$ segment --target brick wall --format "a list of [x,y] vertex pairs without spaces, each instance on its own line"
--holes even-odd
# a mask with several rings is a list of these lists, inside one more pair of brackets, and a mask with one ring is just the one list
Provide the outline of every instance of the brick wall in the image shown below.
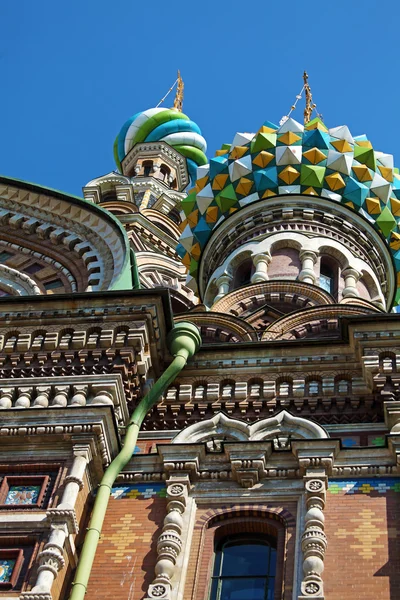
[[385,479],[346,480],[334,481],[329,484],[325,514],[326,531],[328,542],[324,573],[325,591],[327,600],[342,600],[347,597],[356,600],[394,600],[400,597],[400,480],[389,478]]
[[297,278],[302,267],[298,251],[292,248],[284,248],[277,250],[272,251],[272,260],[268,266],[268,276],[270,279],[279,278]]
[[166,511],[166,490],[164,484],[152,484],[122,485],[114,487],[112,496],[110,500],[85,600],[139,600],[145,597],[148,586],[154,577],[154,568],[157,556],[156,545]]

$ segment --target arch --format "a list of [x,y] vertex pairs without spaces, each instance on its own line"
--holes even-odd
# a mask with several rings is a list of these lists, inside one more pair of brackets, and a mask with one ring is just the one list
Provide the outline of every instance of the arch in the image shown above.
[[40,349],[42,349],[47,333],[45,330],[35,330],[31,335],[31,348]]
[[394,352],[389,351],[385,351],[379,354],[379,366],[381,370],[387,373],[390,372],[397,372],[396,363],[396,356]]
[[261,441],[273,439],[277,436],[290,437],[294,439],[324,439],[329,437],[328,433],[319,425],[305,418],[294,416],[285,409],[274,416],[258,421],[251,425],[239,420],[233,419],[220,412],[215,415],[210,419],[193,424],[184,429],[173,438],[172,443],[198,443],[205,442],[217,436],[241,442],[250,441]]
[[264,383],[262,379],[258,378],[253,378],[248,381],[248,396],[250,401],[253,399],[258,399],[263,397],[263,385]]
[[254,267],[252,259],[248,257],[241,262],[233,271],[233,279],[231,283],[231,290],[239,288],[250,284],[252,275],[254,272]]
[[287,437],[294,439],[327,439],[329,436],[325,429],[316,423],[307,419],[295,416],[285,410],[281,410],[277,415],[257,422],[250,426],[250,439],[253,441],[273,439],[278,436]]
[[226,506],[222,505],[202,512],[194,524],[195,535],[194,540],[196,556],[196,564],[195,573],[201,572],[208,573],[208,577],[203,577],[195,582],[191,582],[189,577],[188,583],[193,585],[194,591],[192,597],[196,600],[203,600],[207,597],[207,589],[208,581],[211,575],[215,545],[222,538],[227,535],[259,533],[272,536],[276,539],[278,557],[277,564],[277,575],[275,584],[276,590],[281,590],[285,576],[284,562],[288,572],[292,572],[294,566],[295,546],[295,536],[292,532],[296,525],[296,521],[291,512],[284,507],[271,504],[260,504],[255,503]]
[[153,161],[151,160],[146,160],[144,161],[143,161],[141,166],[142,168],[142,175],[145,177],[150,177],[153,171]]
[[236,381],[230,380],[223,380],[220,384],[220,395],[221,401],[226,400],[230,401],[234,400],[235,382]]
[[306,378],[305,383],[305,396],[318,396],[322,395],[322,379],[319,377],[315,376],[311,376]]
[[351,378],[345,375],[337,375],[334,380],[334,385],[335,393],[342,395],[350,394],[352,390],[352,385]]
[[196,382],[193,389],[193,397],[195,402],[202,401],[206,399],[207,386],[207,382]]
[[279,396],[284,397],[288,397],[293,395],[293,379],[290,377],[284,376],[280,376],[276,381],[276,394]]
[[70,348],[75,331],[71,328],[67,328],[65,329],[60,331],[58,337],[58,345],[66,345],[68,349]]
[[157,178],[166,183],[169,185],[169,177],[171,174],[171,170],[166,164],[162,163],[157,174]]

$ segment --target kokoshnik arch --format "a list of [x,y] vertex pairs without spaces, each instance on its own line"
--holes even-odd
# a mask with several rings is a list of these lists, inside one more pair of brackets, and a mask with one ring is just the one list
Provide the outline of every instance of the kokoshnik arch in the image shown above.
[[400,467],[400,324],[395,308],[400,303],[400,176],[391,155],[376,151],[366,136],[353,136],[347,126],[329,127],[319,118],[311,119],[311,92],[305,79],[306,105],[304,124],[288,117],[278,126],[267,120],[256,133],[239,133],[210,158],[199,126],[182,112],[183,84],[179,74],[173,109],[158,106],[138,113],[126,121],[113,144],[117,169],[88,181],[80,198],[15,179],[0,178],[0,477],[0,598],[28,600],[157,600],[291,600],[394,599],[400,584],[398,559]]

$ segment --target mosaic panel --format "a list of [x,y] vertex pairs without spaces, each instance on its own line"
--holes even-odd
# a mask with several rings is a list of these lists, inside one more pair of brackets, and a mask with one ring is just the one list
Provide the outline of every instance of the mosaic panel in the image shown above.
[[165,498],[166,496],[166,488],[164,483],[154,483],[150,484],[142,484],[122,485],[113,487],[111,495],[114,499],[119,500],[124,498],[147,499],[158,497]]
[[374,492],[377,493],[384,494],[389,491],[400,492],[400,479],[392,478],[373,479],[369,478],[370,479],[344,480],[338,480],[330,481],[328,485],[328,491],[333,494],[345,493],[346,494],[369,494]]
[[342,447],[347,448],[351,448],[356,446],[360,446],[360,437],[358,436],[346,436],[341,438],[342,443]]
[[370,435],[369,437],[368,435],[368,446],[383,447],[384,447],[386,443],[385,436],[379,435],[378,436],[374,435]]
[[6,505],[30,505],[37,504],[39,496],[41,490],[41,486],[33,486],[15,485],[11,485],[8,491],[5,502]]
[[9,558],[7,559],[0,559],[0,583],[6,583],[10,582],[14,568],[16,563],[16,559],[13,559]]

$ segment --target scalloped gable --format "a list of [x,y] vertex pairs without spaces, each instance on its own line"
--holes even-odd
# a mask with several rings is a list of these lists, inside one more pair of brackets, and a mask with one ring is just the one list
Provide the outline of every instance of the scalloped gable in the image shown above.
[[330,437],[323,427],[305,418],[294,416],[286,410],[283,410],[276,415],[256,422],[251,425],[239,420],[233,419],[220,412],[210,419],[192,425],[184,429],[171,442],[175,444],[184,443],[198,443],[205,442],[216,436],[226,437],[228,441],[261,441],[273,439],[280,436],[286,437],[290,435],[292,439],[325,439]]

